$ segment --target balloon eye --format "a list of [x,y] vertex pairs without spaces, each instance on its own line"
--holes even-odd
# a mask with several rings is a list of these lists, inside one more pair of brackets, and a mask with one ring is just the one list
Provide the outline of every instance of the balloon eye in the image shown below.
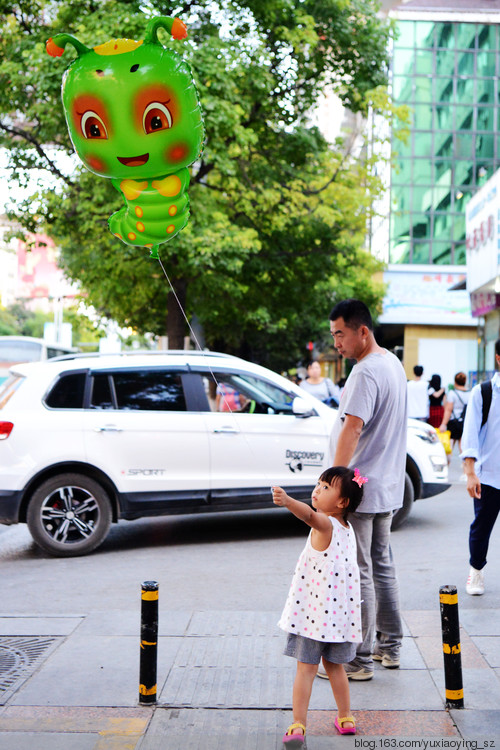
[[94,111],[88,111],[83,114],[81,121],[81,127],[83,135],[87,139],[107,139],[108,137],[107,131],[103,121]]
[[153,102],[146,107],[143,117],[143,126],[146,134],[150,134],[154,132],[170,128],[172,125],[172,116],[169,110],[164,104],[157,102]]

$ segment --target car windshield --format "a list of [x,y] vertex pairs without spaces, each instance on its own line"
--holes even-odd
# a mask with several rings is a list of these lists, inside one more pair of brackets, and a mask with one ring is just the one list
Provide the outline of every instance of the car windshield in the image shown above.
[[42,344],[35,341],[22,341],[18,340],[14,341],[0,340],[0,363],[15,363],[39,361],[41,358]]

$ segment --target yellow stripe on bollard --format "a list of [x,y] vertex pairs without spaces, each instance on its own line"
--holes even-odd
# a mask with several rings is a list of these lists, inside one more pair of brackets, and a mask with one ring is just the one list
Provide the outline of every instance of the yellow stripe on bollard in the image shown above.
[[450,647],[450,645],[448,644],[443,644],[443,652],[447,654],[457,654],[461,653],[461,644],[457,644]]
[[440,594],[440,603],[443,604],[458,604],[458,594]]
[[154,601],[159,599],[159,591],[157,590],[155,591],[142,591],[142,597],[141,595],[142,600],[149,601]]
[[154,687],[147,689],[144,685],[140,685],[139,690],[140,694],[143,695],[152,695],[156,694],[157,690],[157,685],[153,686]]
[[452,700],[458,700],[463,699],[464,695],[464,693],[463,689],[457,690],[450,690],[446,689],[445,691],[446,697],[447,699]]

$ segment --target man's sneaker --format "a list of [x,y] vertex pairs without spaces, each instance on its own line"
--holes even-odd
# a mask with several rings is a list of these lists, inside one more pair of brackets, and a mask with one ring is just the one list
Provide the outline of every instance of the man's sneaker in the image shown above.
[[344,664],[344,668],[346,672],[348,679],[358,681],[364,681],[371,680],[374,674],[373,670],[363,667],[353,664]]
[[482,595],[484,592],[484,579],[482,570],[477,570],[472,567],[471,566],[470,570],[466,585],[466,592],[470,595]]
[[386,653],[373,653],[372,658],[377,661],[380,661],[382,666],[388,669],[394,669],[399,668],[400,664],[399,656],[397,657],[392,657]]

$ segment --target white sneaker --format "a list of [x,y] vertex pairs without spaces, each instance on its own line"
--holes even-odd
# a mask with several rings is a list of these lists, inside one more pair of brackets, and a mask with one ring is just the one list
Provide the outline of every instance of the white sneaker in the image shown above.
[[391,656],[386,653],[382,653],[376,652],[372,654],[372,658],[377,661],[380,661],[382,666],[388,669],[394,669],[399,668],[400,664],[399,656]]
[[470,570],[466,585],[466,592],[470,595],[482,595],[484,592],[484,579],[482,570],[477,570],[472,567],[471,566]]

